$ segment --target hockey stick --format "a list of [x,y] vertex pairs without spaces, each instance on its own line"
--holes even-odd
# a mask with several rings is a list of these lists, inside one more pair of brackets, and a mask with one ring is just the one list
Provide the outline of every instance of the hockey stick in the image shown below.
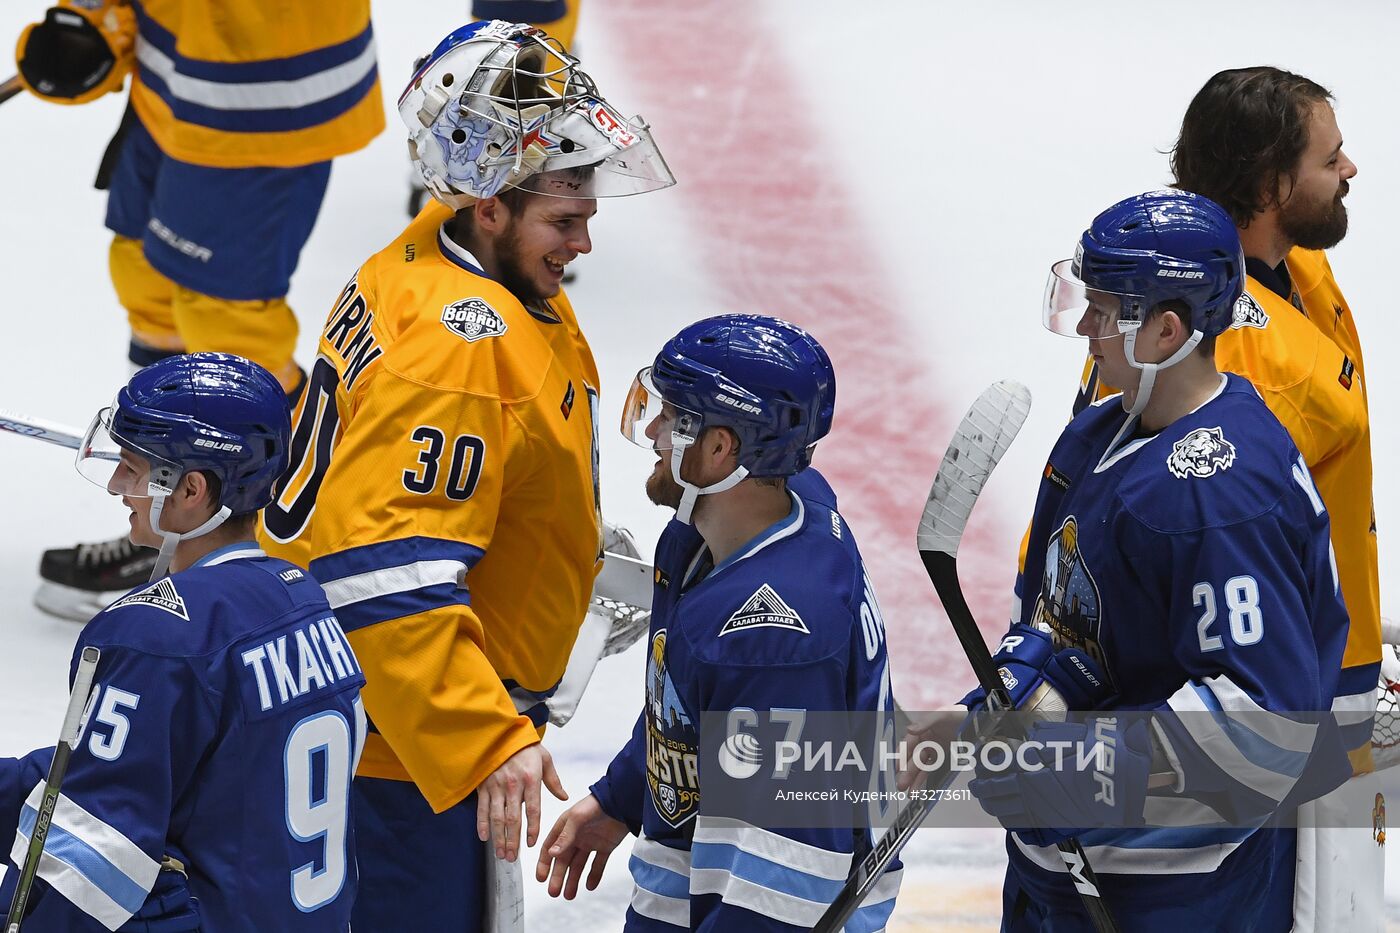
[[7,80],[0,85],[0,103],[3,103],[18,94],[24,89],[18,75],[16,75]]
[[[1024,423],[1030,408],[1029,392],[1018,384],[1004,381],[993,384],[980,395],[957,428],[943,456],[921,519],[916,539],[927,568],[930,552],[949,552],[953,589],[964,616],[972,620],[956,581],[955,555],[972,508],[985,482]],[[836,933],[857,909],[940,799],[937,793],[912,799],[848,878],[846,884],[813,930],[819,933]],[[985,657],[984,664],[968,644],[968,636],[955,621],[954,628],[981,682],[984,667],[1000,685],[974,623],[970,636]],[[931,568],[929,573],[951,617],[955,612]],[[955,776],[950,773],[944,776],[945,785]]]
[[[998,382],[982,392],[957,428],[940,464],[921,519],[917,537],[918,546],[928,572],[951,618],[957,635],[984,689],[990,683],[989,695],[1006,696],[963,596],[956,575],[956,553],[973,506],[989,476],[1008,448],[1029,414],[1030,396],[1024,387],[1012,382]],[[933,793],[910,801],[853,872],[839,894],[814,928],[819,933],[836,933],[857,909],[941,797]],[[1074,853],[1064,855],[1075,877],[1094,883],[1092,872],[1077,843]],[[1088,908],[1100,932],[1117,930],[1106,909]]]
[[[976,401],[960,425],[936,476],[919,527],[917,538],[921,558],[978,681],[987,696],[987,707],[995,712],[1013,709],[1010,698],[964,597],[957,575],[957,551],[971,512],[986,481],[1027,418],[1031,400],[1029,390],[1017,383],[1005,381],[992,385]],[[1099,890],[1097,878],[1079,841],[1071,836],[1057,845],[1071,878],[1098,933],[1114,933],[1118,928]]]
[[18,933],[33,883],[36,877],[69,760],[81,737],[86,709],[100,653],[98,647],[84,647],[75,675],[73,686],[60,735],[48,773],[35,825],[30,837],[25,858],[5,923],[5,933]]
[[80,446],[83,432],[73,427],[17,413],[0,408],[0,431],[7,432],[36,439],[75,450]]

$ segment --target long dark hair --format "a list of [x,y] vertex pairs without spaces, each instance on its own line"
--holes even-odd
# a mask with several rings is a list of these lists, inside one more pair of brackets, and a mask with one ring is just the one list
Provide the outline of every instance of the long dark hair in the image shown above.
[[1285,179],[1291,184],[1299,160],[1308,143],[1308,123],[1314,104],[1333,100],[1330,91],[1310,79],[1274,67],[1262,66],[1221,71],[1210,78],[1188,105],[1170,160],[1176,187],[1211,198],[1227,210],[1238,227],[1245,228],[1257,213],[1279,202]]

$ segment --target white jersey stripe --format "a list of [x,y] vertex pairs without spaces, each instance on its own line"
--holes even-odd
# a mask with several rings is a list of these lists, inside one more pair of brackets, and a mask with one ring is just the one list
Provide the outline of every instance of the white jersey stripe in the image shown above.
[[384,596],[407,592],[445,583],[460,583],[467,570],[466,564],[457,560],[442,559],[423,561],[361,573],[322,583],[329,603],[333,609]]
[[708,817],[702,814],[697,819],[692,845],[712,844],[729,845],[768,861],[805,873],[836,881],[844,881],[850,870],[851,854],[835,852],[795,840],[734,819]]
[[137,57],[142,66],[164,82],[173,96],[188,103],[219,110],[275,110],[300,108],[325,100],[347,91],[363,80],[375,68],[376,50],[372,39],[358,56],[337,66],[294,80],[235,83],[200,79],[179,73],[173,60],[151,43],[137,36]]

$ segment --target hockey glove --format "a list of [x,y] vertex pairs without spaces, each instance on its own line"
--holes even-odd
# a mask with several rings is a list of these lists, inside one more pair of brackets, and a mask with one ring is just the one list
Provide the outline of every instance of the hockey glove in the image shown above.
[[20,80],[27,90],[43,99],[64,104],[86,103],[109,92],[120,91],[125,77],[135,64],[136,14],[121,0],[100,0],[81,3],[76,0],[64,0],[60,4],[47,10],[43,21],[26,27],[19,38],[16,54]]
[[1128,723],[1122,716],[1096,715],[1079,722],[1040,722],[1033,726],[1005,769],[991,771],[980,754],[975,778],[968,787],[983,809],[1029,845],[1050,846],[1095,827],[1123,828],[1141,826],[1151,761],[1150,738],[1146,722],[1139,717]]
[[[1095,709],[1111,698],[1113,692],[1101,667],[1083,650],[1076,648],[1056,650],[1050,634],[1028,625],[1018,623],[1012,626],[992,660],[1011,699],[1014,709],[1045,712]],[[958,701],[973,712],[985,706],[986,693],[979,686]]]

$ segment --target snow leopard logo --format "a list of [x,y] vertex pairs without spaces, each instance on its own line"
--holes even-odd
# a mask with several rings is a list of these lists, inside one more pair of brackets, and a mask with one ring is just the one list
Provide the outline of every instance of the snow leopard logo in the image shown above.
[[1197,428],[1175,443],[1167,460],[1167,465],[1172,475],[1180,479],[1186,479],[1191,477],[1206,478],[1230,467],[1235,461],[1236,447],[1225,439],[1219,426],[1211,428]]

